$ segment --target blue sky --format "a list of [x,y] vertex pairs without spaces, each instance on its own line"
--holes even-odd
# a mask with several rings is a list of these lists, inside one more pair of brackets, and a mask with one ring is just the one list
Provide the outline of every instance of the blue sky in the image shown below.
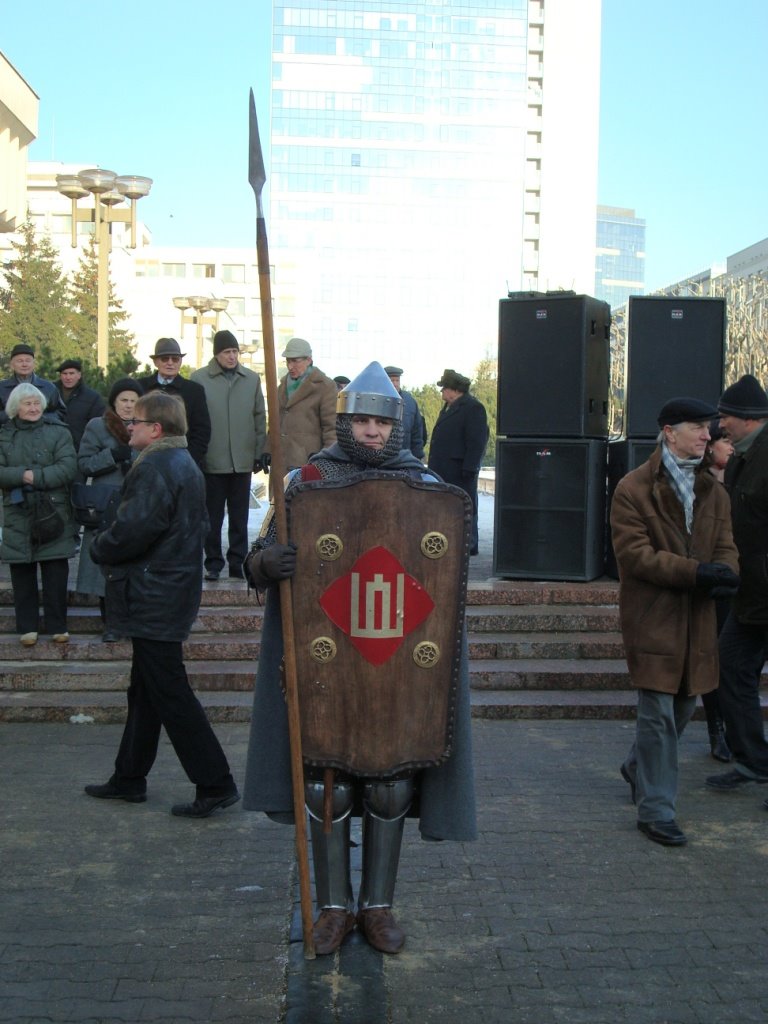
[[[263,137],[267,126],[269,39],[268,0],[230,0],[218,9],[200,0],[134,0],[128,16],[80,10],[47,0],[0,0],[0,48],[41,98],[38,140],[29,152],[32,160],[89,161],[122,173],[146,174],[155,180],[151,195],[138,206],[158,245],[252,245],[256,204],[247,181],[247,116],[249,87],[255,87]],[[744,0],[732,7],[719,0],[603,0],[603,23],[599,202],[633,209],[647,221],[647,285],[651,288],[685,277],[768,235],[764,98],[768,90],[768,1]]]

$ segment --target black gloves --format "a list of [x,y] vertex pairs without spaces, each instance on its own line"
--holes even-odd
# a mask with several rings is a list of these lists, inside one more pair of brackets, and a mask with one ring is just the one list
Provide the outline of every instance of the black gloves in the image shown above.
[[113,458],[116,464],[130,461],[132,456],[132,448],[127,444],[118,444],[112,451]]
[[730,597],[736,594],[740,581],[739,576],[728,566],[722,563],[700,563],[697,568],[696,575],[696,588],[705,591],[709,597]]
[[263,452],[261,456],[254,461],[253,470],[255,472],[262,472],[268,475],[271,463],[271,456],[269,452]]
[[289,578],[294,575],[296,567],[296,546],[291,543],[284,545],[275,543],[265,548],[252,550],[246,559],[245,568],[252,584],[256,587],[263,589],[273,582]]

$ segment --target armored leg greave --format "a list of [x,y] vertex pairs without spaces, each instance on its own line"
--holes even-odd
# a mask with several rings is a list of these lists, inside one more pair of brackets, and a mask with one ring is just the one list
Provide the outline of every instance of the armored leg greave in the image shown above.
[[305,802],[309,813],[317,904],[320,909],[335,908],[351,910],[353,903],[352,896],[349,853],[350,845],[350,816],[353,803],[352,782],[335,782],[333,786],[332,821],[331,834],[325,834],[323,826],[323,809],[324,785],[322,781],[305,780]]
[[374,907],[391,907],[393,899],[405,817],[413,798],[413,778],[407,778],[394,781],[370,781],[365,783],[363,794],[364,809],[363,826],[363,852],[362,877],[359,898],[359,908],[363,910]]

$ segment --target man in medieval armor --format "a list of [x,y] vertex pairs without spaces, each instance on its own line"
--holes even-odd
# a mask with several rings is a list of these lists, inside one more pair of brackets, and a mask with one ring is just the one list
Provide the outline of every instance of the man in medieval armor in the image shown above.
[[[318,915],[312,933],[317,954],[332,954],[356,926],[373,948],[386,953],[399,953],[406,937],[391,911],[405,818],[416,815],[423,839],[465,841],[476,839],[466,637],[461,624],[451,666],[456,684],[455,708],[452,712],[450,753],[436,764],[426,761],[427,767],[369,774],[335,770],[330,793],[327,771],[304,758],[305,801],[310,825]],[[315,480],[322,491],[334,486],[333,502],[354,501],[354,483],[369,474],[377,480],[388,474],[423,490],[451,491],[402,445],[402,399],[379,363],[372,363],[337,395],[336,443],[320,451],[290,477],[285,491],[288,502]],[[274,583],[296,574],[297,565],[296,545],[276,543],[274,525],[268,522],[245,563],[250,582],[267,593],[246,772],[244,808],[266,812],[274,821],[293,822],[287,711],[279,682],[283,648],[280,604]],[[350,818],[359,814],[363,820],[362,874],[355,915],[350,870]],[[377,506],[366,516],[389,526],[395,521],[400,532],[409,524],[408,508]],[[462,493],[459,498],[466,517],[465,546],[460,556],[465,580],[471,511]],[[357,664],[362,679],[363,666],[353,651],[349,662],[339,662],[334,680]],[[379,714],[362,724],[369,737],[384,727]],[[457,581],[457,601],[462,601]]]

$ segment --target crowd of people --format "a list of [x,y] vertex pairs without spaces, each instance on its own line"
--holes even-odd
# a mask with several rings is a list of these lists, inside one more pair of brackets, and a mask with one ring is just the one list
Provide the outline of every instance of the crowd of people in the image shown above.
[[[99,598],[105,641],[131,640],[132,653],[127,720],[110,778],[84,789],[91,798],[143,802],[163,727],[195,790],[194,799],[171,807],[177,817],[203,818],[241,799],[226,757],[187,678],[182,648],[198,612],[204,578],[215,583],[223,572],[266,593],[262,650],[257,672],[243,805],[284,822],[294,819],[290,742],[281,675],[285,621],[276,586],[298,573],[295,539],[279,539],[271,511],[256,542],[248,548],[248,512],[253,472],[269,473],[271,460],[261,379],[240,363],[238,339],[226,329],[215,334],[211,361],[186,380],[180,373],[184,353],[174,338],[159,338],[153,356],[155,375],[117,380],[106,400],[83,384],[80,360],[64,360],[56,384],[36,375],[34,350],[20,343],[10,354],[11,377],[0,381],[0,486],[3,492],[2,559],[9,563],[19,643],[33,647],[42,631],[58,644],[67,644],[68,567],[85,524],[75,591]],[[612,538],[619,572],[620,623],[630,677],[639,694],[635,739],[620,770],[637,807],[637,829],[655,843],[682,847],[688,840],[677,821],[678,744],[700,694],[705,706],[712,756],[732,767],[705,780],[708,789],[725,793],[768,780],[768,755],[759,690],[768,644],[768,581],[765,527],[768,511],[768,396],[758,380],[747,374],[724,391],[716,408],[696,397],[672,397],[659,410],[657,447],[649,460],[619,481],[610,506]],[[465,507],[464,557],[477,553],[477,478],[489,436],[485,409],[470,392],[471,380],[450,368],[437,381],[444,403],[428,443],[425,420],[413,397],[401,387],[403,368],[372,363],[356,377],[329,377],[315,366],[309,342],[292,337],[282,353],[287,368],[277,390],[280,443],[287,470],[287,498],[315,486],[331,485],[340,509],[361,480],[397,481],[397,507],[369,503],[359,519],[375,531],[409,519],[422,495],[460,495]],[[472,840],[476,834],[470,734],[466,634],[457,618],[455,701],[445,752],[430,761],[397,757],[375,770],[357,772],[336,755],[304,764],[304,809],[310,824],[318,914],[312,937],[317,953],[332,954],[356,927],[378,951],[393,954],[404,948],[405,934],[392,911],[404,818],[417,816],[424,839]],[[363,658],[384,669],[379,677],[355,661],[361,687],[387,680],[386,662],[404,639],[409,606],[403,567],[381,545],[364,552],[353,548],[349,590],[322,609],[363,651],[365,644],[398,641]],[[356,814],[363,822],[363,874],[356,904],[350,886],[349,821]],[[467,562],[457,567],[454,603],[461,607]],[[390,590],[398,594],[392,620],[386,620]],[[326,636],[321,659],[337,656]]]

